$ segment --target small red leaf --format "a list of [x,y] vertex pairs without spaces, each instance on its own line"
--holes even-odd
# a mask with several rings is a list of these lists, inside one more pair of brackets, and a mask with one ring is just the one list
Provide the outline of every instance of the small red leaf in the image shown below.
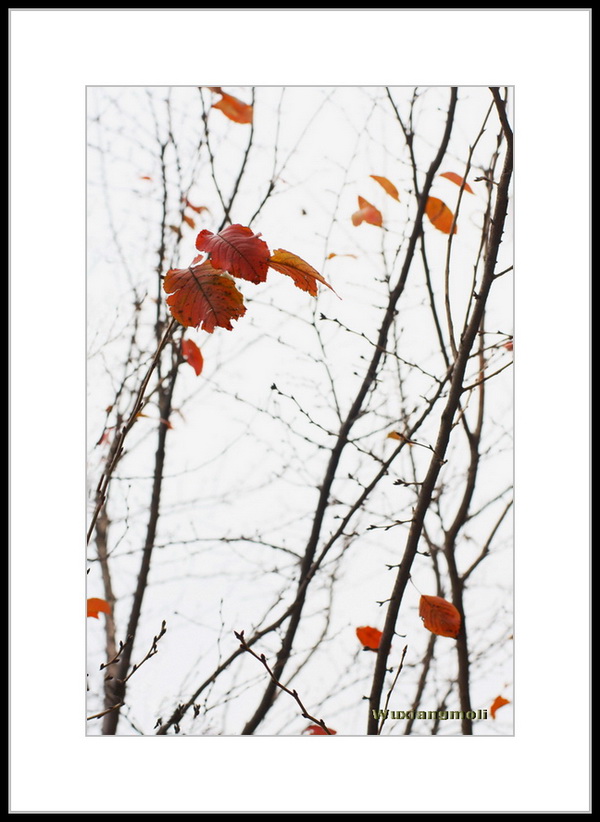
[[385,177],[374,175],[370,175],[372,179],[379,183],[390,196],[396,200],[400,202],[399,194],[397,188]]
[[[234,122],[242,124],[248,124],[252,122],[253,118],[253,106],[244,103],[235,97],[219,90],[219,93],[223,95],[220,100],[211,107],[222,111],[224,115]],[[217,87],[212,87],[215,92]]]
[[232,330],[231,320],[237,320],[245,314],[246,309],[243,303],[243,298],[231,277],[222,271],[215,269],[209,260],[197,265],[193,265],[186,269],[173,269],[168,272],[163,281],[163,289],[170,295],[167,300],[172,316],[185,327],[201,327],[211,334],[216,326]]
[[333,728],[328,728],[329,734],[325,731],[323,727],[318,725],[311,725],[304,729],[303,733],[307,733],[310,735],[334,735],[337,733]]
[[197,376],[201,374],[203,367],[203,357],[200,350],[196,344],[196,343],[188,339],[183,339],[181,345],[182,356],[186,361],[194,370]]
[[420,601],[419,610],[419,614],[423,619],[424,627],[436,635],[448,637],[456,638],[459,632],[461,623],[460,613],[453,604],[442,598],[437,596],[430,596],[422,595]]
[[196,249],[209,253],[214,267],[227,271],[233,276],[248,280],[257,284],[265,281],[269,263],[270,254],[267,244],[261,239],[259,234],[254,234],[250,228],[236,224],[227,227],[216,235],[207,229],[200,232],[196,239]]
[[510,701],[506,699],[501,696],[497,696],[492,704],[490,708],[490,713],[493,719],[497,718],[495,717],[497,710],[505,705],[509,704]]
[[503,345],[504,348],[509,351],[513,351],[514,346],[513,341],[514,340],[510,340],[506,342]]
[[269,266],[279,272],[291,277],[297,287],[307,292],[313,296],[317,296],[317,281],[330,288],[333,292],[332,286],[311,266],[295,254],[289,252],[282,249],[276,249],[273,253],[268,262]]
[[110,613],[111,609],[109,603],[105,600],[101,598],[87,598],[87,617],[91,617],[99,619],[99,612]]
[[453,213],[443,201],[434,197],[429,197],[426,204],[425,212],[432,223],[439,231],[448,234],[457,234],[457,225],[452,230],[452,225],[454,218]]
[[[453,172],[445,172],[439,175],[453,182],[460,187],[463,183],[464,178],[457,174]],[[465,182],[464,187],[464,191],[472,194],[474,193],[472,189],[469,184]]]
[[356,627],[356,634],[363,647],[373,650],[377,650],[381,641],[382,633],[381,631],[370,626]]
[[352,214],[352,223],[356,226],[360,225],[363,221],[375,226],[382,226],[383,222],[383,218],[381,212],[374,206],[362,197],[359,194],[358,199],[359,210]]

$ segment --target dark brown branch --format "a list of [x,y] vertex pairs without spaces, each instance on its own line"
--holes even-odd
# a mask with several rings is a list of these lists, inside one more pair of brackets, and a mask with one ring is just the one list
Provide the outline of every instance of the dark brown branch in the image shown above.
[[240,643],[242,650],[250,654],[260,661],[265,668],[275,686],[284,692],[292,696],[297,703],[301,711],[302,716],[322,728],[327,735],[332,735],[331,731],[322,719],[318,719],[310,714],[303,703],[295,689],[291,690],[277,679],[267,662],[264,654],[258,655],[246,642],[244,638],[244,632],[233,632]]

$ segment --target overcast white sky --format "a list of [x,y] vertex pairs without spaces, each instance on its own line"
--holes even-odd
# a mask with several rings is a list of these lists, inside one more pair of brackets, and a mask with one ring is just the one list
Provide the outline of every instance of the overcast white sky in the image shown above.
[[[223,12],[196,12],[186,27],[183,12],[30,12],[12,11],[11,280],[12,338],[12,526],[11,542],[13,627],[16,633],[12,640],[13,776],[12,810],[187,810],[232,808],[228,781],[213,776],[199,808],[196,796],[182,788],[174,798],[167,776],[150,804],[141,787],[157,749],[137,748],[140,764],[137,776],[107,796],[97,772],[108,767],[106,754],[82,739],[78,710],[64,712],[64,692],[80,707],[80,667],[63,662],[83,638],[77,624],[82,523],[82,453],[72,443],[74,430],[83,432],[83,234],[84,86],[94,84],[187,83],[198,75],[198,53],[213,66],[220,55],[219,43],[196,32],[226,21]],[[581,810],[587,807],[585,758],[577,760],[572,751],[586,752],[586,722],[581,722],[560,740],[566,723],[547,719],[558,709],[584,711],[586,692],[574,692],[573,681],[586,682],[585,663],[574,677],[574,660],[586,660],[587,519],[580,481],[557,485],[557,459],[562,476],[584,480],[588,476],[585,434],[572,449],[551,450],[557,423],[547,413],[555,404],[556,374],[568,374],[573,396],[566,399],[570,431],[587,432],[587,349],[588,240],[585,209],[559,209],[560,231],[554,230],[539,203],[588,203],[588,14],[584,11],[494,12],[342,12],[292,14],[298,53],[336,50],[327,84],[386,82],[402,84],[410,72],[417,83],[507,82],[517,85],[517,129],[532,138],[520,143],[517,155],[517,263],[523,274],[517,284],[517,330],[521,357],[517,377],[517,397],[549,397],[545,407],[516,400],[523,454],[517,453],[517,491],[525,501],[517,518],[517,540],[532,553],[519,553],[517,614],[523,643],[517,667],[533,657],[551,661],[552,679],[545,692],[534,667],[532,684],[522,676],[520,731],[513,740],[483,740],[486,766],[474,783],[487,783],[492,761],[506,772],[501,799],[474,791],[458,796],[447,786],[437,799],[419,787],[419,768],[410,773],[414,793],[402,797],[402,808],[441,809]],[[326,781],[301,798],[292,783],[296,809],[399,809],[397,793],[356,794],[348,773],[364,750],[349,739],[338,766],[330,762]],[[530,597],[549,592],[563,603],[561,624],[541,632]],[[258,31],[270,30],[274,44],[286,12],[249,12]],[[259,84],[272,80],[275,45],[264,62],[256,52],[249,82]],[[27,334],[16,322],[18,305],[30,305],[42,322]],[[49,747],[59,744],[70,767],[69,785],[55,773]],[[256,776],[243,769],[238,809],[252,809],[255,799],[244,783]],[[287,807],[290,791],[289,781],[285,793],[257,800],[259,809]],[[30,605],[48,597],[54,643],[39,628],[50,620]],[[571,585],[566,591],[557,572],[568,544]],[[463,766],[471,774],[482,761],[481,748],[464,752]],[[345,793],[332,795],[331,768],[343,767]],[[522,767],[535,749],[544,785]],[[277,763],[288,761],[276,753],[270,785],[287,784]],[[158,70],[157,46],[178,43]],[[248,752],[232,744],[222,750],[229,763]],[[566,54],[559,67],[547,47],[558,41]],[[31,226],[35,227],[35,254],[45,257],[32,274]],[[391,764],[386,752],[377,765],[381,785]],[[530,58],[530,43],[537,42],[535,66],[545,66],[542,84]],[[184,756],[198,764],[187,743],[173,757]],[[242,27],[227,32],[228,44],[243,33]],[[227,85],[227,77],[212,76],[205,81]],[[559,764],[561,778],[550,779],[553,763]],[[568,670],[559,650],[570,647]],[[31,791],[31,767],[35,770],[36,792]],[[354,73],[353,60],[360,62],[360,81]],[[566,513],[582,511],[576,524]],[[402,763],[405,774],[418,758]],[[569,749],[569,761],[556,753]],[[428,748],[427,757],[443,756]],[[548,522],[547,511],[559,512]],[[40,67],[46,82],[40,87]]]

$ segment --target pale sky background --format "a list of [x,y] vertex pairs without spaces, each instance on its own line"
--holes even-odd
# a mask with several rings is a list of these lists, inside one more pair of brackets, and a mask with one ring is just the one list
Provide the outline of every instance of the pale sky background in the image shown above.
[[[223,75],[221,45],[205,30],[228,19],[227,12],[17,11],[11,13],[11,396],[11,519],[12,811],[368,810],[587,810],[588,548],[588,392],[589,16],[587,11],[448,11],[237,12],[261,31],[270,31],[270,52],[253,52],[251,68],[232,59],[249,25],[228,30],[227,74]],[[285,48],[277,51],[277,36],[291,15],[298,55],[328,54],[311,81],[326,84],[516,84],[516,133],[529,135],[519,143],[516,162],[517,244],[516,332],[520,343],[517,367],[516,523],[519,719],[515,738],[448,741],[398,759],[397,740],[381,741],[375,756],[369,739],[338,740],[337,756],[311,748],[310,761],[315,773],[312,791],[300,790],[293,763],[302,766],[304,753],[287,740],[180,739],[157,756],[156,742],[84,739],[81,727],[81,567],[78,560],[83,535],[85,302],[84,221],[85,85],[196,83],[201,59],[215,71],[205,82],[257,84],[306,82],[306,62],[289,67],[290,33],[286,29]],[[377,774],[378,793],[366,792],[356,778],[366,758]],[[449,753],[469,777],[468,790],[456,791],[456,774],[442,767]],[[24,304],[41,320],[33,330],[17,322],[17,309]],[[149,798],[144,786],[159,761],[165,775]],[[541,624],[537,599],[553,603],[551,624]],[[255,785],[268,760],[269,792],[257,795]],[[501,792],[489,789],[491,773],[503,773]],[[567,416],[571,442],[557,443]],[[565,585],[561,564],[568,549],[569,585]],[[198,773],[211,772],[198,799]],[[548,203],[560,204],[548,222]],[[437,795],[427,788],[436,773]],[[398,794],[398,772],[406,788]],[[132,744],[137,765],[131,774]],[[535,756],[536,772],[526,767]]]

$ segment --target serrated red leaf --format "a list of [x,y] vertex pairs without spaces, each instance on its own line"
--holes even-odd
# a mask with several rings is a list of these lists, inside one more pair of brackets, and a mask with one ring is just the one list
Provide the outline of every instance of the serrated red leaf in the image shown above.
[[194,370],[197,376],[201,374],[204,362],[201,352],[196,343],[188,339],[183,339],[181,345],[182,356],[186,361]]
[[420,600],[419,610],[419,614],[423,619],[424,627],[436,635],[448,637],[456,638],[459,632],[461,623],[460,613],[453,604],[440,597],[423,595]]
[[[218,93],[222,95],[221,99],[211,107],[221,111],[226,117],[235,122],[241,124],[248,124],[252,123],[253,117],[253,106],[244,103],[236,97],[226,93],[219,89]],[[216,90],[215,86],[212,90]]]
[[238,224],[234,224],[227,227],[217,234],[205,229],[199,233],[196,239],[196,248],[200,251],[204,251],[210,254],[213,266],[228,272],[233,276],[248,280],[257,284],[265,281],[269,263],[270,253],[267,245],[258,234],[254,234],[250,228]]
[[370,177],[380,184],[383,188],[391,197],[399,202],[400,201],[399,194],[397,189],[391,181],[385,177],[381,176],[374,175],[370,175]]
[[492,704],[490,708],[490,714],[494,720],[497,710],[505,705],[509,704],[510,701],[501,696],[497,696]]
[[453,213],[443,201],[434,197],[429,197],[426,204],[425,212],[433,225],[440,231],[447,234],[457,234],[457,225],[452,230],[452,225],[454,218]]
[[307,733],[310,735],[334,735],[337,733],[333,728],[328,728],[329,734],[324,730],[324,728],[318,725],[310,725],[304,729],[303,733]]
[[356,226],[360,225],[363,222],[380,227],[383,223],[383,218],[381,212],[374,206],[362,197],[359,194],[358,199],[359,210],[352,214],[352,223]]
[[270,257],[268,262],[269,266],[279,272],[291,277],[297,287],[307,292],[313,296],[317,296],[317,281],[333,290],[332,286],[311,266],[295,254],[281,249],[276,249]]
[[[439,175],[453,182],[460,187],[463,183],[464,178],[454,172],[445,172]],[[475,194],[469,184],[465,182],[464,187],[464,191],[473,194]]]
[[373,650],[377,650],[381,641],[382,633],[380,630],[370,626],[364,626],[356,628],[356,634],[363,647]]
[[91,617],[99,619],[99,612],[110,613],[111,609],[109,603],[105,600],[101,598],[87,598],[87,617]]
[[231,320],[237,320],[245,314],[246,309],[243,303],[243,298],[232,279],[224,272],[214,268],[209,260],[197,265],[193,265],[185,269],[173,269],[168,272],[163,281],[163,287],[166,293],[171,295],[166,300],[172,315],[179,323],[187,327],[201,328],[211,334],[217,326],[232,330]]

